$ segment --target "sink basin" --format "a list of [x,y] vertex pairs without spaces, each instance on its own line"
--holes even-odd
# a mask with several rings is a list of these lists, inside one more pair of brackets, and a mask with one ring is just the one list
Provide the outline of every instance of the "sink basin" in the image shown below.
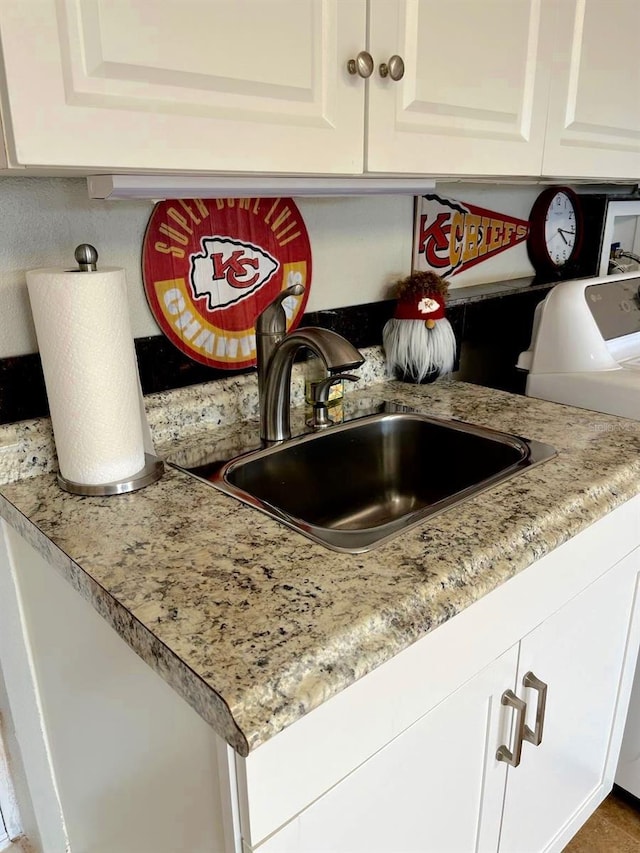
[[222,491],[262,511],[309,538],[337,551],[356,553],[369,550],[432,515],[439,513],[495,484],[513,476],[555,455],[553,448],[531,440],[464,423],[411,412],[371,415],[246,454],[208,471],[206,466],[187,469]]

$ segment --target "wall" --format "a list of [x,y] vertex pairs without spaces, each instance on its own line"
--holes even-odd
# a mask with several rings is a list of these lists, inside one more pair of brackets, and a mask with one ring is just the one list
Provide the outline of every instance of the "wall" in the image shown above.
[[[88,199],[84,178],[25,178],[1,177],[0,190],[0,358],[34,352],[37,348],[25,285],[25,270],[45,266],[72,267],[74,246],[85,241],[97,246],[103,264],[125,267],[129,287],[129,302],[135,338],[159,334],[144,298],[140,270],[140,252],[145,228],[152,208],[152,202],[98,201]],[[414,202],[411,196],[355,197],[296,199],[309,231],[313,255],[313,284],[307,307],[308,312],[387,299],[391,283],[410,272]],[[436,188],[440,194],[467,201],[526,219],[540,187],[457,184],[441,184]],[[532,274],[524,243],[452,279],[452,287]]]
[[[109,202],[89,200],[84,179],[2,178],[0,182],[0,292],[0,358],[34,352],[37,348],[25,286],[25,270],[43,266],[74,266],[73,253],[76,244],[88,241],[98,248],[101,264],[125,267],[129,288],[129,301],[134,337],[141,337],[159,334],[158,328],[147,306],[142,287],[140,261],[143,236],[152,207],[152,202]],[[409,272],[411,255],[413,198],[391,197],[300,200],[300,205],[310,236],[313,255],[313,285],[307,307],[309,311],[383,299],[391,282]]]

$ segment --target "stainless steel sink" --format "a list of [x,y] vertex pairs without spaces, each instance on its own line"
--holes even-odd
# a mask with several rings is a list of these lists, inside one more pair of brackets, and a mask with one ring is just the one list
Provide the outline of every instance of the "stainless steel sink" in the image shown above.
[[555,455],[555,451],[546,444],[472,425],[411,412],[376,414],[329,428],[324,432],[304,435],[239,457],[224,464],[186,469],[228,494],[273,517],[294,530],[336,551],[355,553],[369,550],[430,517]]

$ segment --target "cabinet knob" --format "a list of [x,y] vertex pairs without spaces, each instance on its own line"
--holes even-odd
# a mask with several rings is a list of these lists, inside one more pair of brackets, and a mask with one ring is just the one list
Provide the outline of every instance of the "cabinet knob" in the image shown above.
[[384,78],[390,76],[392,80],[397,81],[402,80],[405,70],[404,60],[398,55],[394,55],[389,58],[388,63],[381,63],[379,67],[380,76]]
[[374,69],[374,62],[371,54],[366,51],[360,51],[355,59],[348,60],[347,67],[349,74],[354,75],[358,75],[363,78],[367,78],[370,77]]

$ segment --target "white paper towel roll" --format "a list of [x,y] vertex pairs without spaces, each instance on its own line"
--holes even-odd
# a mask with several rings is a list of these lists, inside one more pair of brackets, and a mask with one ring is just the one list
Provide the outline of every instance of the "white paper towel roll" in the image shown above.
[[40,269],[27,272],[28,289],[43,367],[60,470],[63,478],[85,485],[97,485],[128,478],[142,469],[145,463],[143,432],[136,358],[128,313],[125,274],[121,268],[104,267],[96,271],[61,271],[57,269]]

